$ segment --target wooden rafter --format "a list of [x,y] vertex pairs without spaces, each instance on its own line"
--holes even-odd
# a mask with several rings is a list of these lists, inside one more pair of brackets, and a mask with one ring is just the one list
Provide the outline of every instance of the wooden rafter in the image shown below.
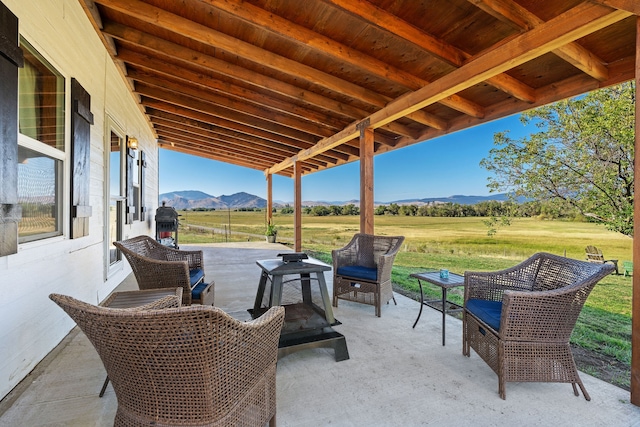
[[[367,116],[371,111],[364,110],[300,88],[279,80],[257,73],[188,48],[116,23],[111,22],[104,25],[103,31],[113,37],[131,43],[156,56],[161,63],[164,58],[164,68],[171,67],[165,60],[171,58],[176,67],[181,67],[181,71],[175,74],[182,74],[185,66],[201,68],[205,73],[211,73],[235,80],[264,93],[272,93],[301,105],[314,107],[351,120],[356,120]],[[391,123],[386,129],[394,133],[404,136],[411,136],[416,133],[401,124]],[[442,121],[437,123],[437,127],[442,129],[446,128],[446,122]],[[123,57],[117,57],[122,61]]]
[[[554,19],[535,28],[488,52],[422,89],[402,97],[385,108],[369,116],[370,127],[374,128],[404,116],[408,113],[431,105],[441,99],[463,90],[525,62],[549,52],[630,16],[630,12],[614,11],[610,8],[588,3],[582,3]],[[289,167],[296,161],[300,161],[353,139],[358,134],[357,125],[352,125],[335,135],[319,141],[313,149],[302,151],[297,155],[269,169],[266,173],[276,173],[281,169]]]
[[[337,93],[344,94],[376,107],[384,107],[392,99],[303,64],[262,49],[222,33],[143,2],[135,0],[100,0],[96,2],[117,11],[128,15],[143,22],[163,28],[169,28],[174,32],[179,35],[208,46],[218,48],[268,67],[280,73],[307,80]],[[446,122],[426,112],[416,111],[407,116],[420,123],[438,128],[446,128]]]
[[[543,24],[544,21],[526,9],[511,0],[468,0],[472,3],[498,19],[513,25],[517,28],[523,30],[529,30]],[[603,81],[608,78],[608,70],[602,60],[577,43],[573,42],[552,51],[558,56],[576,67],[587,74],[598,80]]]
[[[201,1],[269,31],[285,37],[330,56],[342,62],[361,68],[367,72],[376,75],[381,78],[390,80],[412,90],[416,90],[429,84],[430,82],[349,47],[320,34],[245,2],[234,0],[201,0]],[[444,105],[474,117],[484,117],[483,107],[458,95],[455,95],[441,101]]]
[[[376,26],[404,38],[451,65],[457,67],[462,66],[471,55],[466,52],[411,25],[405,21],[379,8],[365,0],[324,0],[362,18]],[[506,74],[499,74],[486,81],[493,86],[519,99],[532,102],[534,98],[534,89]]]

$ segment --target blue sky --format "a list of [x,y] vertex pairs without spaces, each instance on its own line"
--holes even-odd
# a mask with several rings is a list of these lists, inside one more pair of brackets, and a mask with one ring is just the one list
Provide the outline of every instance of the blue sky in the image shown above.
[[[535,131],[535,127],[531,124],[526,127],[519,121],[519,114],[503,119],[376,156],[374,162],[374,197],[377,202],[387,202],[406,199],[460,195],[488,195],[487,180],[489,173],[478,165],[487,156],[493,145],[493,136],[495,132],[510,131],[510,137],[519,138]],[[160,193],[184,190],[199,190],[214,196],[229,195],[239,192],[245,192],[266,198],[266,184],[264,172],[166,150],[160,148]],[[359,161],[303,176],[302,181],[302,199],[306,201],[347,201],[359,198]],[[293,179],[275,175],[273,179],[273,201],[293,202]]]

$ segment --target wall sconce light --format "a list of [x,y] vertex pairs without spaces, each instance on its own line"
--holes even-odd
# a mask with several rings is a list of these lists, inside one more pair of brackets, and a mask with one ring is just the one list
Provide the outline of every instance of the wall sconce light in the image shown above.
[[127,137],[127,147],[133,150],[137,150],[138,146],[138,142],[137,138],[133,137]]

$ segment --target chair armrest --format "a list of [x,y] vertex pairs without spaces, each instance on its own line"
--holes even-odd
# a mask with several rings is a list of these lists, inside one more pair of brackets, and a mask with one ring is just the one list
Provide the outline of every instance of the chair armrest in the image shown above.
[[391,279],[392,269],[396,254],[392,253],[393,254],[386,254],[379,256],[377,260],[376,260],[378,276],[378,282],[381,283]]
[[[219,315],[215,322],[219,324],[218,329],[224,332],[212,344],[211,352],[215,355],[223,353],[225,359],[233,361],[227,365],[231,371],[224,375],[235,379],[221,385],[231,401],[238,401],[258,383],[271,376],[275,379],[278,345],[284,319],[285,310],[283,306],[272,307],[257,319],[247,322],[242,322],[233,318],[223,311],[215,307],[207,307],[198,306],[205,310],[217,311]],[[216,357],[211,357],[211,362],[215,361]],[[223,327],[219,326],[223,323],[227,324]],[[220,367],[213,365],[216,369]]]
[[[516,291],[508,290],[504,291],[500,329],[499,333],[502,339],[524,339],[530,341],[551,341],[568,342],[578,317],[591,289],[595,283],[567,287],[548,291]],[[525,337],[522,332],[526,331]]]

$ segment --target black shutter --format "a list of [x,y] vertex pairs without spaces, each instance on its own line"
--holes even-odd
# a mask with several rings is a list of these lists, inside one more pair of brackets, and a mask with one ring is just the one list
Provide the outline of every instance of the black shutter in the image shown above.
[[133,166],[135,158],[135,154],[133,149],[128,148],[128,138],[127,136],[126,161],[126,224],[132,224],[135,218],[136,209],[135,208],[135,194],[133,184]]
[[77,238],[89,235],[89,221],[92,211],[90,204],[90,127],[93,123],[93,116],[90,110],[90,96],[75,78],[71,80],[71,93],[73,113],[71,121],[72,131],[71,140],[72,144],[71,153],[71,227],[70,238]]
[[22,67],[24,63],[22,50],[18,46],[18,18],[0,1],[0,256],[4,256],[17,253],[18,249],[18,224],[21,218],[21,208],[18,202],[18,73],[18,67]]
[[146,154],[144,151],[140,151],[139,163],[140,171],[139,183],[140,189],[139,188],[140,200],[140,221],[145,221],[147,209],[146,210],[145,197],[146,192],[145,189],[145,178],[147,165],[146,160]]

